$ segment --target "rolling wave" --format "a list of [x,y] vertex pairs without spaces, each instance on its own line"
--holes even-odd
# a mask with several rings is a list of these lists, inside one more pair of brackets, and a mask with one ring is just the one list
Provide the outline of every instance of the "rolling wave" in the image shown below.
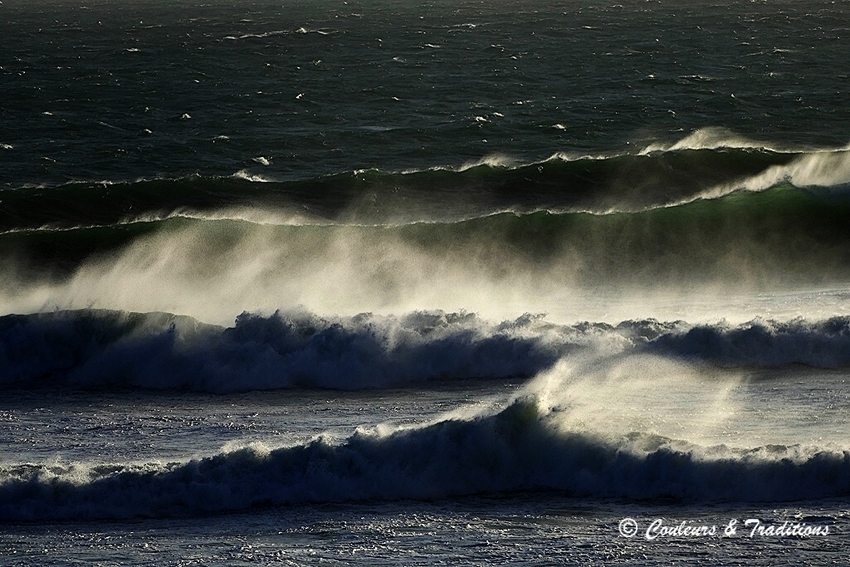
[[256,183],[242,177],[155,179],[123,183],[73,183],[61,187],[6,190],[0,193],[0,297],[7,313],[93,308],[140,312],[165,311],[227,326],[241,311],[268,312],[298,308],[332,316],[371,312],[399,314],[421,309],[466,310],[494,319],[553,309],[561,322],[583,318],[613,322],[635,316],[692,317],[690,313],[621,311],[606,314],[605,302],[620,295],[683,297],[844,288],[850,279],[850,152],[777,150],[706,134],[675,146],[629,155],[589,156],[557,155],[535,164],[519,164],[497,156],[455,168],[440,167],[404,172],[365,170],[309,179]]
[[646,353],[721,367],[780,367],[798,364],[819,368],[850,368],[850,317],[809,322],[801,319],[784,322],[755,320],[735,327],[724,323],[704,325],[648,320],[625,321],[615,326],[603,323],[551,324],[544,317],[528,315],[494,324],[468,313],[413,312],[403,316],[364,315],[328,318],[301,311],[265,316],[243,313],[231,328],[205,324],[189,317],[158,313],[139,314],[115,311],[87,310],[0,317],[0,387],[11,388],[71,387],[76,388],[136,388],[222,392],[290,388],[373,389],[419,385],[436,380],[529,378],[553,367],[558,361],[583,352],[635,354]]
[[351,318],[326,319],[307,313],[277,314],[267,317],[244,313],[230,329],[201,323],[191,318],[158,313],[143,314],[103,311],[84,311],[0,317],[0,373],[4,386],[58,384],[79,387],[133,387],[221,392],[299,387],[353,389],[405,386],[430,380],[529,376],[554,364],[558,357],[579,346],[568,339],[556,343],[526,329],[535,324],[532,317],[493,326],[470,314],[412,313],[401,318],[364,315]]
[[798,364],[819,368],[845,368],[850,366],[850,317],[834,317],[827,320],[811,322],[800,319],[784,322],[765,320],[756,320],[743,325],[733,326],[727,324],[701,325],[660,336],[647,345],[648,351],[725,366],[780,367]]
[[277,180],[245,170],[229,177],[206,177],[198,175],[175,179],[159,178],[128,181],[77,181],[56,187],[28,187],[4,190],[0,202],[0,232],[45,227],[105,226],[135,218],[167,216],[178,211],[210,211],[236,207],[286,210],[318,222],[336,221],[373,224],[454,221],[506,211],[525,213],[545,210],[565,212],[636,212],[703,199],[720,197],[739,190],[764,190],[788,181],[797,187],[845,185],[850,182],[850,154],[847,150],[782,152],[760,147],[674,147],[665,151],[589,156],[560,153],[537,163],[515,163],[507,157],[494,156],[459,167],[438,167],[407,171],[360,170],[308,179]]
[[542,411],[534,399],[520,399],[498,413],[465,420],[449,419],[425,426],[382,434],[361,430],[339,444],[320,438],[304,445],[273,450],[257,445],[183,463],[130,465],[38,464],[5,465],[0,470],[0,519],[7,521],[39,521],[145,517],[198,516],[267,506],[319,502],[451,498],[479,494],[496,495],[519,491],[553,491],[564,496],[642,500],[665,498],[685,502],[777,502],[850,496],[850,455],[847,451],[787,446],[773,446],[744,449],[700,446],[655,435],[636,433],[612,439],[561,429],[558,411]]
[[[454,221],[377,224],[356,224],[310,220],[303,215],[260,208],[179,212],[163,217],[149,216],[113,224],[62,229],[54,227],[0,233],[0,252],[18,271],[70,276],[82,266],[107,255],[127,258],[158,247],[162,262],[178,261],[196,266],[191,271],[237,270],[248,250],[235,254],[244,247],[273,259],[268,268],[301,274],[308,254],[325,261],[325,267],[362,262],[361,273],[379,268],[374,258],[388,257],[397,249],[399,263],[411,266],[385,275],[389,279],[418,271],[427,264],[445,272],[447,261],[480,268],[488,280],[498,279],[498,274],[540,274],[540,278],[593,286],[611,286],[619,282],[648,284],[681,283],[699,277],[702,283],[743,282],[753,286],[800,283],[830,285],[850,278],[850,195],[835,188],[800,188],[784,183],[760,192],[737,192],[717,198],[640,211],[603,214],[541,211],[524,214],[505,212]],[[336,258],[334,250],[357,244],[345,258]],[[138,270],[138,260],[125,269]]]

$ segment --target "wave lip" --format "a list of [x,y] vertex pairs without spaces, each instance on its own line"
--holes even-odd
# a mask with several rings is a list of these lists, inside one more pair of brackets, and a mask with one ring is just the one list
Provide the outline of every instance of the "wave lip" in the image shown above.
[[734,450],[721,447],[705,448],[652,435],[632,434],[619,439],[606,439],[558,429],[558,413],[541,411],[534,399],[520,399],[499,413],[466,420],[447,420],[416,429],[400,430],[387,435],[360,431],[338,445],[321,438],[301,446],[272,450],[254,446],[180,464],[100,467],[19,465],[0,469],[0,519],[7,521],[49,521],[75,519],[188,516],[234,511],[260,506],[363,500],[437,499],[521,491],[556,491],[564,496],[645,500],[664,498],[687,502],[775,502],[850,496],[850,453],[792,446]]

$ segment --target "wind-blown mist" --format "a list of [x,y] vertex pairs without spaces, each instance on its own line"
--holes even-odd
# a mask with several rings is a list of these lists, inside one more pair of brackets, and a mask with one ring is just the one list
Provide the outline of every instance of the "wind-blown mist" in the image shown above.
[[[722,445],[699,445],[700,441],[721,438],[732,420],[744,417],[729,394],[742,383],[739,373],[715,375],[693,367],[642,355],[634,358],[586,357],[554,367],[529,384],[508,406],[444,415],[430,424],[392,428],[362,429],[340,442],[321,437],[301,446],[272,448],[259,444],[181,463],[124,465],[25,465],[1,467],[5,480],[0,487],[0,518],[7,520],[49,520],[192,516],[273,505],[356,500],[432,499],[522,491],[554,491],[576,497],[663,498],[683,502],[777,502],[846,496],[850,490],[850,461],[845,451],[778,443],[776,429],[783,424],[773,423],[774,445],[743,449]],[[742,426],[759,427],[750,420]]]
[[[712,368],[727,376],[734,369],[773,369],[804,365],[828,370],[850,367],[850,320],[843,316],[821,321],[796,320],[788,322],[758,320],[735,326],[724,324],[702,325],[646,319],[620,322],[617,326],[602,323],[554,324],[540,314],[494,323],[468,313],[412,312],[400,317],[363,314],[352,317],[321,317],[305,311],[279,312],[269,316],[242,313],[230,327],[205,324],[186,316],[115,311],[81,310],[32,315],[13,315],[0,317],[0,386],[26,389],[42,387],[179,389],[202,392],[227,392],[289,388],[372,389],[475,379],[534,379],[531,388],[537,392],[552,390],[557,397],[583,383],[599,398],[589,408],[612,403],[613,398],[631,399],[630,384],[644,384],[665,394],[659,399],[677,398],[697,376],[710,376]],[[636,397],[630,402],[640,408]]]
[[[10,311],[95,308],[178,313],[225,325],[243,311],[271,312],[300,306],[318,314],[398,313],[421,309],[466,310],[491,318],[517,317],[525,312],[545,312],[563,322],[583,319],[617,321],[635,316],[710,318],[703,305],[718,300],[739,305],[716,316],[742,320],[765,313],[765,306],[752,299],[761,293],[839,290],[850,276],[847,186],[850,181],[847,150],[799,152],[766,148],[728,133],[711,129],[697,132],[668,148],[649,148],[637,154],[591,158],[559,156],[532,165],[492,159],[461,168],[388,173],[375,170],[294,182],[251,182],[236,178],[153,180],[120,185],[73,184],[47,191],[23,190],[10,193],[3,203],[18,221],[0,236],[6,275],[2,298]],[[786,303],[767,307],[766,314],[828,316],[834,296],[816,299],[815,312],[796,312]],[[159,195],[173,193],[172,208]]]

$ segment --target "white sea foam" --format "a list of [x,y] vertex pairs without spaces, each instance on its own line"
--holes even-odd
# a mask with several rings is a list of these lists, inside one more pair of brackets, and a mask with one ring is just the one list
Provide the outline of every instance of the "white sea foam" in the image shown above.
[[724,128],[716,127],[707,127],[696,130],[682,139],[672,143],[655,142],[645,147],[639,154],[644,155],[659,152],[707,149],[761,149],[773,151],[782,151],[776,147],[749,139]]
[[[273,505],[360,500],[434,499],[542,490],[579,498],[672,499],[685,502],[777,502],[846,497],[850,492],[850,453],[840,446],[788,443],[752,444],[747,436],[735,435],[736,444],[717,444],[730,424],[741,427],[739,388],[747,379],[744,370],[718,370],[705,362],[747,366],[755,364],[849,364],[850,318],[819,321],[755,321],[738,327],[723,323],[695,327],[682,322],[626,321],[618,325],[596,324],[554,325],[538,314],[494,324],[467,313],[415,312],[402,317],[363,316],[329,319],[303,312],[265,316],[245,314],[228,329],[162,313],[84,311],[0,318],[0,374],[47,385],[65,372],[66,384],[104,387],[112,384],[219,391],[299,385],[340,388],[394,386],[411,379],[536,375],[505,405],[480,403],[422,425],[362,428],[346,439],[319,437],[306,444],[274,449],[260,443],[231,443],[217,454],[185,462],[96,465],[82,462],[8,463],[0,467],[0,519],[9,521],[90,520],[110,518],[196,516]],[[747,427],[773,429],[785,423],[780,415],[767,422],[759,418]],[[795,423],[800,417],[790,412],[786,420]]]
[[237,36],[227,36],[223,39],[234,41],[232,40],[253,39],[263,39],[269,37],[286,34],[293,33],[288,30],[273,30],[268,32],[256,33],[252,33],[244,34]]
[[708,149],[748,149],[798,155],[788,163],[770,166],[760,173],[714,186],[663,206],[670,207],[705,199],[717,199],[739,191],[760,192],[787,182],[799,188],[844,186],[850,184],[850,146],[821,150],[795,148],[763,143],[748,139],[723,128],[712,127],[697,130],[684,138],[672,144],[660,143],[651,144],[641,151],[640,156],[660,152]]
[[846,149],[802,153],[787,164],[771,166],[759,174],[714,186],[666,206],[677,206],[699,200],[720,198],[738,192],[761,192],[787,182],[799,188],[820,187],[842,187],[850,184],[850,150]]
[[[238,179],[240,179],[257,183],[269,183],[276,182],[276,179],[264,175],[253,173],[245,169],[236,172],[232,177]],[[261,164],[264,165],[269,165],[267,164]]]
[[[0,317],[0,385],[26,387],[45,383],[45,377],[65,386],[111,386],[222,392],[301,387],[351,390],[402,386],[436,380],[529,377],[560,364],[574,369],[557,373],[560,385],[570,372],[592,380],[597,392],[608,379],[622,392],[622,380],[611,377],[648,374],[680,379],[689,373],[682,364],[694,362],[727,368],[784,367],[797,364],[823,368],[850,368],[850,318],[811,322],[756,321],[735,327],[725,324],[691,326],[682,322],[629,321],[613,326],[602,323],[555,325],[538,316],[529,315],[495,324],[466,313],[414,312],[401,317],[364,314],[353,317],[321,317],[305,312],[276,313],[270,316],[242,314],[230,328],[203,324],[191,318],[160,313],[134,314],[125,312],[83,310],[36,315]],[[575,357],[581,353],[591,353],[594,365],[600,357],[627,357],[630,362],[649,355],[653,372],[633,366],[606,365],[604,381]],[[535,384],[535,393],[546,404],[545,389]],[[651,387],[667,389],[659,377]]]
[[218,392],[276,388],[309,387],[356,389],[404,385],[436,379],[497,378],[532,375],[553,363],[562,355],[594,339],[592,332],[553,328],[529,318],[493,325],[467,314],[412,313],[402,318],[363,315],[352,318],[324,319],[307,313],[279,314],[268,317],[243,314],[230,329],[204,325],[192,319],[161,314],[137,315],[120,312],[83,311],[0,318],[0,384],[34,384],[39,377],[51,375],[64,384],[98,386],[112,385],[164,389],[178,388]]
[[651,434],[636,433],[615,437],[572,431],[562,425],[564,411],[545,410],[533,397],[520,399],[498,413],[443,421],[418,428],[386,432],[358,432],[340,443],[322,438],[301,446],[271,450],[258,444],[183,463],[103,466],[71,465],[13,465],[0,468],[0,519],[16,521],[191,516],[274,505],[355,500],[380,500],[457,498],[465,495],[547,490],[574,497],[609,497],[645,500],[662,498],[690,502],[780,502],[808,499],[844,497],[850,492],[850,456],[846,451],[793,446],[778,446],[732,449],[721,446],[708,447]]
[[462,172],[481,166],[485,166],[495,168],[511,168],[516,167],[520,164],[513,158],[504,154],[490,154],[478,160],[467,162],[453,170]]

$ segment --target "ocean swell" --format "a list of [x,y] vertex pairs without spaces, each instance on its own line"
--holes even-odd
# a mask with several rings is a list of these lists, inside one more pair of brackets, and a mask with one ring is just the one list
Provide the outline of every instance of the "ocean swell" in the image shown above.
[[771,368],[800,364],[825,369],[850,367],[850,317],[837,317],[820,321],[793,320],[789,321],[756,320],[735,326],[724,323],[693,325],[682,322],[660,322],[652,319],[625,321],[613,326],[605,323],[551,324],[541,315],[528,315],[494,324],[473,314],[419,311],[397,316],[362,314],[351,317],[323,317],[304,311],[280,312],[267,316],[243,312],[231,327],[204,324],[192,318],[161,313],[140,314],[100,309],[0,317],[0,388],[33,388],[51,386],[79,388],[138,388],[222,393],[226,392],[288,388],[323,388],[349,390],[400,387],[440,380],[530,378],[575,355],[588,352],[609,355],[648,354],[711,366]]
[[431,380],[531,376],[555,363],[562,356],[581,345],[579,333],[572,333],[580,341],[556,340],[533,330],[535,319],[528,317],[493,325],[465,313],[417,312],[398,318],[365,314],[350,318],[326,319],[306,312],[278,313],[268,317],[243,313],[229,329],[200,323],[192,318],[159,313],[140,314],[112,311],[83,311],[0,317],[0,381],[1,385],[30,387],[49,384],[82,387],[132,387],[222,392],[301,387],[345,390],[402,386]]
[[520,399],[501,412],[466,420],[451,419],[385,435],[362,430],[339,444],[319,438],[305,445],[271,450],[257,445],[184,463],[87,467],[83,465],[16,465],[0,468],[0,520],[29,521],[206,515],[261,506],[344,501],[452,498],[477,494],[495,495],[518,491],[554,491],[565,496],[643,500],[770,502],[850,496],[850,455],[846,451],[787,446],[761,447],[747,450],[699,446],[653,435],[636,433],[613,439],[559,429],[557,412],[542,411],[533,399]]

